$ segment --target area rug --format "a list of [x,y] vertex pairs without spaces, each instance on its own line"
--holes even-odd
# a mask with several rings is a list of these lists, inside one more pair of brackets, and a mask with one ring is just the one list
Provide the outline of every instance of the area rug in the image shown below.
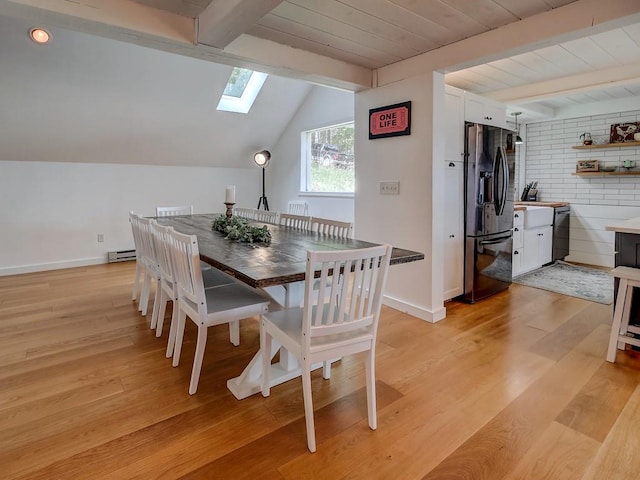
[[524,285],[584,299],[604,304],[612,304],[613,298],[614,280],[607,270],[601,270],[569,264],[561,261],[560,261],[514,278],[512,282]]

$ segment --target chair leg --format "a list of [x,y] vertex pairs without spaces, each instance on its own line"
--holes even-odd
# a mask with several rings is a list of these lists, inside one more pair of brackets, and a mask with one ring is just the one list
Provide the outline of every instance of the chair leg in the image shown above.
[[151,277],[149,273],[145,271],[141,295],[141,300],[139,306],[139,310],[143,316],[146,316],[148,307],[148,303],[150,294],[150,289]]
[[189,389],[189,394],[192,395],[196,393],[198,385],[207,339],[207,327],[200,325],[199,324],[198,331],[196,349],[194,359]]
[[239,321],[232,321],[234,322],[229,322],[229,327],[230,341],[234,346],[238,346],[240,343],[240,338]]
[[316,451],[316,443],[315,434],[313,405],[311,385],[311,376],[310,372],[311,366],[308,358],[302,360],[302,374],[303,396],[304,403],[307,438],[308,448],[312,453]]
[[132,297],[132,301],[136,301],[138,292],[139,287],[141,271],[142,269],[139,261],[137,260],[136,259],[136,264],[135,279],[133,287]]
[[272,337],[266,330],[264,326],[264,320],[261,321],[260,340],[260,349],[262,353],[262,380],[261,389],[263,397],[266,397],[270,395],[270,382],[271,360],[270,354],[272,346]]
[[178,314],[178,319],[176,329],[176,336],[174,345],[173,350],[173,358],[172,365],[176,368],[179,364],[181,350],[183,339],[184,332],[186,319],[186,314],[184,311],[180,310]]
[[168,340],[166,354],[166,358],[170,358],[173,354],[174,350],[176,334],[178,323],[179,305],[177,299],[174,298],[173,303],[172,317],[171,320]]
[[628,290],[628,279],[621,279],[619,283],[618,293],[614,310],[614,315],[611,330],[609,344],[606,357],[606,360],[612,363],[615,363],[616,353],[622,318],[625,308],[624,309]]
[[365,361],[366,389],[367,395],[368,419],[370,428],[375,431],[377,427],[377,413],[376,397],[375,374],[375,350],[372,348],[367,354]]
[[156,337],[161,337],[164,323],[164,319],[166,312],[166,307],[169,300],[170,300],[168,294],[161,287],[160,301],[160,305],[156,322]]
[[155,288],[154,301],[153,305],[152,316],[150,324],[150,329],[155,329],[157,324],[159,313],[161,297],[162,293],[161,292],[161,288],[159,279],[154,279],[153,284],[154,282]]
[[331,376],[331,366],[332,360],[328,360],[323,362],[323,378],[328,380]]

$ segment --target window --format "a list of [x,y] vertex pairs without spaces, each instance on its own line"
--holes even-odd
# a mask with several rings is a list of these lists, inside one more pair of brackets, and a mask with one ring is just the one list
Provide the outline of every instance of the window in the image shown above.
[[262,87],[268,75],[263,73],[237,67],[233,69],[222,96],[217,106],[217,110],[229,111],[239,113],[248,113],[251,107]]
[[306,192],[339,193],[353,193],[355,185],[354,164],[354,123],[351,122],[308,131],[302,132],[302,140],[301,191]]

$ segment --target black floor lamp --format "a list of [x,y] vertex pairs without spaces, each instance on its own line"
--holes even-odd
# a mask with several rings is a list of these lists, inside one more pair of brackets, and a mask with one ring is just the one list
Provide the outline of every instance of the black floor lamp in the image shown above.
[[259,199],[257,209],[259,210],[262,205],[266,211],[269,211],[268,201],[266,196],[265,179],[265,171],[270,161],[271,156],[270,152],[266,150],[263,150],[254,154],[254,160],[257,165],[262,168],[262,195]]

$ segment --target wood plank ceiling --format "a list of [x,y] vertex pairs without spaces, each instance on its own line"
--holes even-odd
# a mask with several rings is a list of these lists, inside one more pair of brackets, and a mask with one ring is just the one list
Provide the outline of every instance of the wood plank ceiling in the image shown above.
[[[246,30],[246,34],[371,69],[382,67],[573,2],[568,0],[297,0],[270,1],[275,6]],[[640,23],[451,73],[447,74],[447,83],[471,91],[496,98],[508,104],[534,104],[544,108],[557,108],[574,104],[640,95]],[[195,19],[206,11],[224,4],[240,4],[249,0],[136,0],[143,4]],[[553,93],[547,82],[565,78],[564,86]]]

